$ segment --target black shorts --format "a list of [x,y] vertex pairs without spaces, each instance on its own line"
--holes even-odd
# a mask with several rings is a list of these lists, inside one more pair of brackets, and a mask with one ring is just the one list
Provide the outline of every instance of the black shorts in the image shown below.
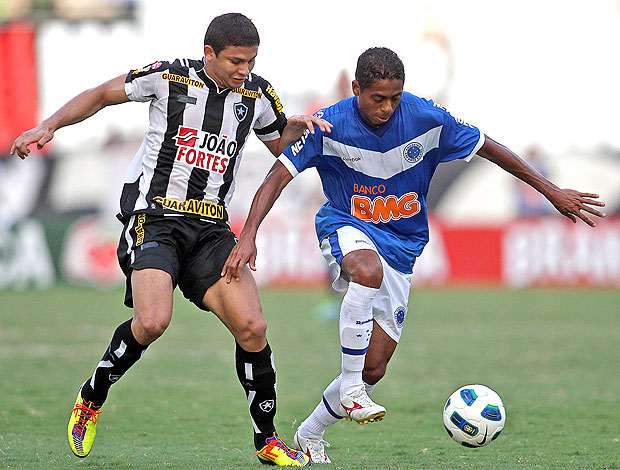
[[172,278],[173,288],[178,285],[185,297],[204,310],[208,310],[202,302],[207,289],[220,279],[223,266],[236,242],[235,234],[228,228],[198,219],[184,216],[165,216],[141,214],[135,214],[128,219],[120,238],[117,254],[120,266],[126,277],[126,285],[125,306],[133,307],[131,280],[131,271],[149,268],[159,269],[169,273]]

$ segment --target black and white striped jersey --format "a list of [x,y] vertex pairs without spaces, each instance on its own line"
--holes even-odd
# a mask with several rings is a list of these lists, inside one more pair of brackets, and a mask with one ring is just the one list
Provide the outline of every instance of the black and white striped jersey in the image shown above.
[[128,171],[121,199],[121,219],[135,213],[175,214],[202,217],[221,223],[228,223],[226,208],[233,194],[236,174],[241,160],[242,153],[251,130],[263,141],[277,140],[287,123],[279,98],[270,84],[258,75],[250,74],[242,87],[221,89],[205,72],[203,60],[178,59],[173,62],[157,62],[129,72],[125,82],[125,92],[131,101],[150,101],[149,126],[142,143]]

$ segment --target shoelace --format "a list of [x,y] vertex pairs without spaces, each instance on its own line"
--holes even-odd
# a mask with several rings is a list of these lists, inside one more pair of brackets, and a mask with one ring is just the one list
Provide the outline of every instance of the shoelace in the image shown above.
[[370,398],[364,390],[360,390],[355,394],[350,395],[350,398],[355,402],[363,406],[371,406],[376,404],[370,399]]
[[90,419],[95,425],[99,415],[101,411],[90,407],[82,402],[76,405],[72,411],[77,417],[80,412],[78,422],[74,425],[73,431],[83,436],[86,430],[86,425]]
[[[298,452],[291,449],[278,437],[274,436],[266,439],[267,446],[265,450],[268,454],[274,447],[277,447],[284,451],[288,457],[292,459],[296,459],[298,455]],[[259,453],[264,449],[261,449],[255,454],[253,458],[259,455]]]
[[322,457],[325,452],[324,448],[326,447],[330,447],[330,444],[326,441],[322,439],[314,440],[316,439],[308,439],[309,443],[308,447],[310,450],[311,454],[318,454]]

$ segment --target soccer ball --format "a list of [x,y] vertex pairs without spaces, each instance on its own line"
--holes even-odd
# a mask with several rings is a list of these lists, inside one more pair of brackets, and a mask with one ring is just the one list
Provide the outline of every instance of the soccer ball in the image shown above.
[[487,445],[498,437],[505,425],[506,415],[503,403],[498,394],[486,386],[477,384],[464,386],[455,391],[448,399],[444,407],[443,420],[446,430],[452,439],[466,447],[480,447]]

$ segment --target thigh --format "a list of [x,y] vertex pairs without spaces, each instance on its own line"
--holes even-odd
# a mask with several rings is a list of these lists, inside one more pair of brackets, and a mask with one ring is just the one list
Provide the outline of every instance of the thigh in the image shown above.
[[373,317],[385,333],[395,341],[399,341],[408,311],[408,302],[411,285],[411,274],[402,273],[389,266],[383,258],[380,258],[383,266],[383,280],[380,288],[373,302]]
[[227,228],[201,222],[192,222],[192,224],[201,224],[189,226],[187,230],[192,230],[199,234],[196,243],[185,254],[182,272],[179,276],[179,286],[184,296],[200,308],[204,310],[210,310],[203,301],[207,291],[221,279],[221,271],[226,260],[236,242],[235,235]]
[[157,269],[132,270],[131,279],[134,308],[134,320],[142,324],[151,324],[168,325],[172,316],[173,298],[173,289],[172,278],[167,272]]
[[133,295],[133,290],[131,278],[133,270],[155,269],[167,272],[172,280],[172,285],[176,286],[177,279],[180,268],[179,246],[184,244],[175,237],[175,229],[177,221],[162,217],[143,214],[135,214],[128,219],[122,232],[117,250],[119,264],[126,277],[126,286],[125,305],[130,308],[134,306]]
[[[322,254],[328,264],[333,281],[332,286],[336,291],[343,292],[347,290],[349,279],[349,273],[345,272],[346,263],[345,258],[350,259],[352,255],[359,253],[364,253],[369,256],[375,261],[374,266],[380,269],[378,252],[376,247],[371,239],[359,229],[349,226],[343,226],[338,229],[328,237],[321,241],[321,246]],[[343,260],[345,261],[345,265],[343,267]]]
[[263,332],[257,343],[251,347],[255,350],[262,350],[266,344],[263,331],[266,327],[259,298],[257,286],[249,268],[245,266],[240,277],[239,281],[234,280],[229,283],[222,277],[207,290],[202,301],[205,309],[213,312],[231,332],[238,341],[245,332],[258,330]]

